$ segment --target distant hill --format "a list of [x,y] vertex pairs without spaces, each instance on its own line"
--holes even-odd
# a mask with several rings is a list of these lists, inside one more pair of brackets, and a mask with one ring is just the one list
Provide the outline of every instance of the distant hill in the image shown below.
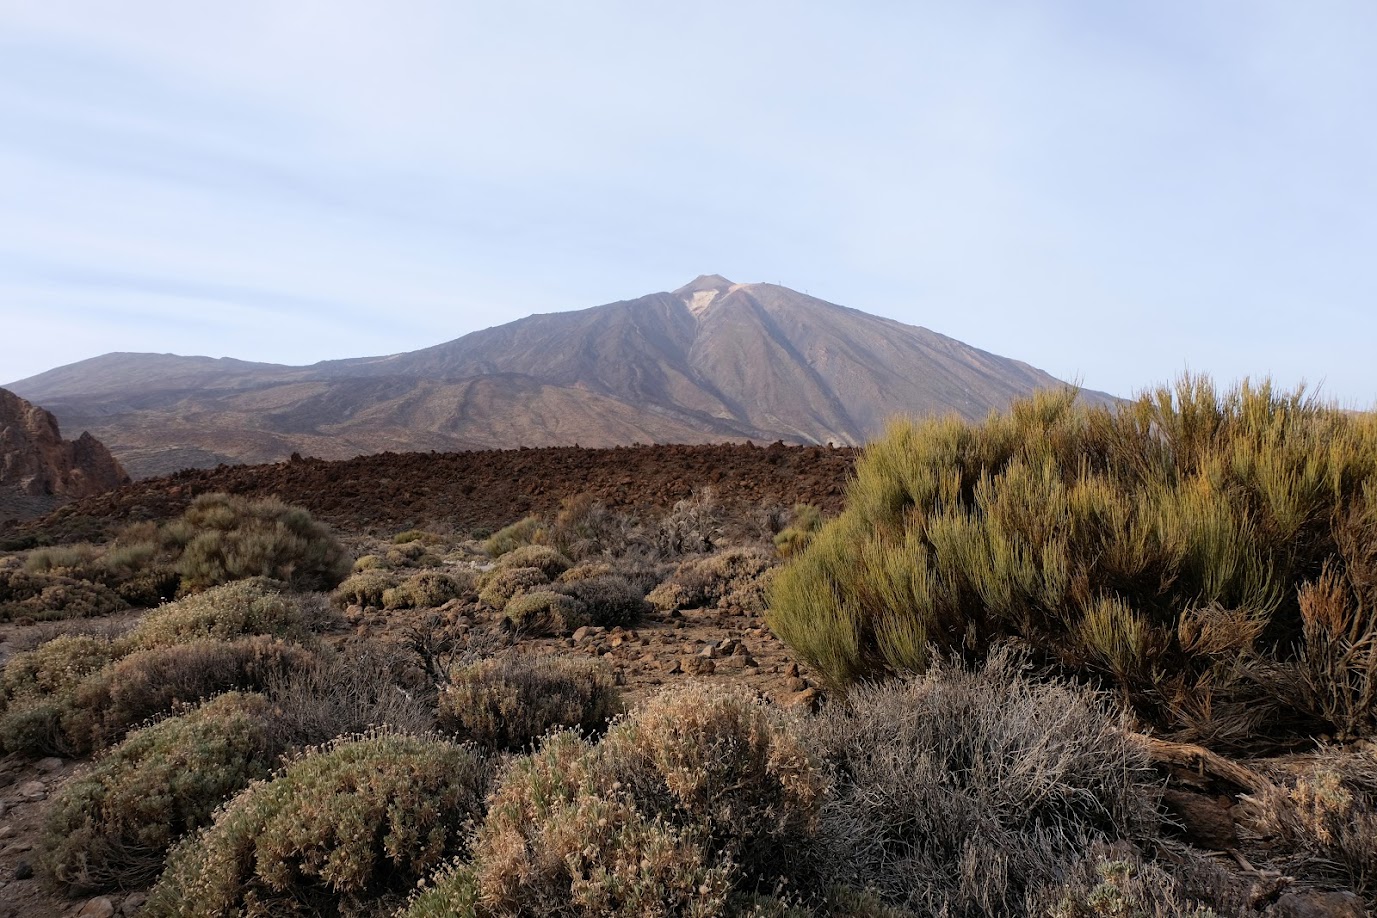
[[[699,443],[729,441],[860,444],[878,434],[890,416],[952,413],[975,419],[1037,389],[1065,384],[1023,362],[984,352],[934,332],[840,306],[771,284],[737,284],[712,274],[676,290],[577,311],[536,315],[415,352],[294,367],[234,360],[150,354],[111,354],[58,368],[11,384],[13,391],[50,407],[64,423],[86,428],[105,441],[137,478],[220,463],[277,461],[295,452],[332,460],[383,451],[476,449],[568,445],[602,447],[635,443]],[[1093,402],[1111,398],[1101,393],[1084,393]]]
[[87,431],[74,441],[64,440],[54,415],[4,389],[0,389],[0,523],[42,515],[67,502],[95,496],[128,483],[130,478],[102,444]]

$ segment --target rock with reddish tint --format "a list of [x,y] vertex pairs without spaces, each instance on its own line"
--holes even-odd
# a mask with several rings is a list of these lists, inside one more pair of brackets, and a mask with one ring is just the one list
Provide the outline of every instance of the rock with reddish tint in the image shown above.
[[110,898],[102,896],[88,900],[76,914],[76,918],[112,918],[117,913],[113,902]]
[[1315,890],[1293,889],[1281,895],[1269,913],[1280,918],[1367,918],[1368,912],[1359,897],[1350,892],[1334,892]]

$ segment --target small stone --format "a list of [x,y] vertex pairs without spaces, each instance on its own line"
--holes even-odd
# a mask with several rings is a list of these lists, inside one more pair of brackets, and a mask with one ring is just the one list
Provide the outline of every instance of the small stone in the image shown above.
[[572,638],[575,642],[581,642],[590,637],[593,632],[591,626],[582,626],[574,631]]
[[147,901],[148,895],[142,892],[135,892],[127,896],[122,904],[121,909],[122,913],[127,916],[131,916],[141,909]]
[[61,769],[64,764],[64,760],[56,757],[47,757],[35,762],[35,768],[39,771],[45,773],[52,773]]
[[1368,914],[1361,901],[1356,895],[1350,892],[1327,892],[1315,890],[1293,890],[1285,893],[1277,900],[1273,909],[1277,915],[1286,918],[1363,918]]
[[17,862],[14,871],[14,878],[17,880],[27,880],[33,877],[34,873],[32,865],[26,860],[21,860]]
[[36,780],[32,780],[21,784],[18,788],[18,792],[19,796],[26,800],[32,801],[45,799],[48,792],[46,787],[42,781]]
[[719,654],[717,648],[710,644],[699,651],[699,656],[709,659],[716,658]]
[[801,692],[807,689],[808,685],[806,681],[799,677],[794,677],[786,680],[786,689],[790,692],[796,693]]
[[683,666],[681,661],[676,659],[666,665],[665,671],[669,674],[678,674],[683,673]]
[[691,675],[698,676],[710,675],[714,673],[716,668],[714,662],[710,659],[699,656],[700,657],[691,657],[683,661],[684,671]]
[[115,906],[110,898],[102,896],[87,901],[77,913],[76,918],[112,918],[115,914]]
[[16,835],[16,829],[11,825],[7,824],[0,827],[0,840],[5,840],[12,838]]
[[736,642],[732,650],[733,655],[750,657],[750,653],[745,644],[741,642]]
[[812,709],[816,707],[820,701],[821,697],[821,693],[815,688],[806,688],[804,690],[792,695],[786,700],[785,705],[791,708]]
[[786,670],[786,676],[793,678],[799,677],[800,673],[797,663],[790,663]]
[[747,653],[743,658],[743,666],[747,668],[759,668],[759,662],[754,657]]

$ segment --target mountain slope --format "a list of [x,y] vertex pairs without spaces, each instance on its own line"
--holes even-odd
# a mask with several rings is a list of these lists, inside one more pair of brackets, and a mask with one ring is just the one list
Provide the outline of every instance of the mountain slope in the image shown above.
[[1063,383],[1022,362],[983,352],[931,331],[842,307],[771,284],[740,284],[709,274],[677,290],[577,311],[536,315],[411,353],[294,367],[168,355],[114,354],[59,368],[12,385],[15,391],[46,404],[66,422],[95,431],[137,476],[234,461],[274,461],[295,452],[338,459],[376,451],[566,445],[609,446],[634,442],[704,442],[742,440],[859,444],[878,433],[889,416],[955,412],[973,419],[1037,389]]

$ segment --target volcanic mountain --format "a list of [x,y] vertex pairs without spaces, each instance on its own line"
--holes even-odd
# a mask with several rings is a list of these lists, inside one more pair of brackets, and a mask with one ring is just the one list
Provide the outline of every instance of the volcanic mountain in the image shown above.
[[[676,290],[582,310],[536,315],[415,352],[295,367],[202,357],[115,353],[58,368],[9,385],[15,392],[51,408],[65,424],[92,430],[137,478],[220,463],[277,461],[295,452],[333,459],[383,451],[450,450],[529,446],[738,441],[859,444],[876,435],[890,416],[952,413],[975,419],[1037,389],[1065,384],[1022,362],[984,352],[937,333],[833,304],[772,284],[738,284],[711,274]],[[1095,402],[1110,396],[1085,392]]]

